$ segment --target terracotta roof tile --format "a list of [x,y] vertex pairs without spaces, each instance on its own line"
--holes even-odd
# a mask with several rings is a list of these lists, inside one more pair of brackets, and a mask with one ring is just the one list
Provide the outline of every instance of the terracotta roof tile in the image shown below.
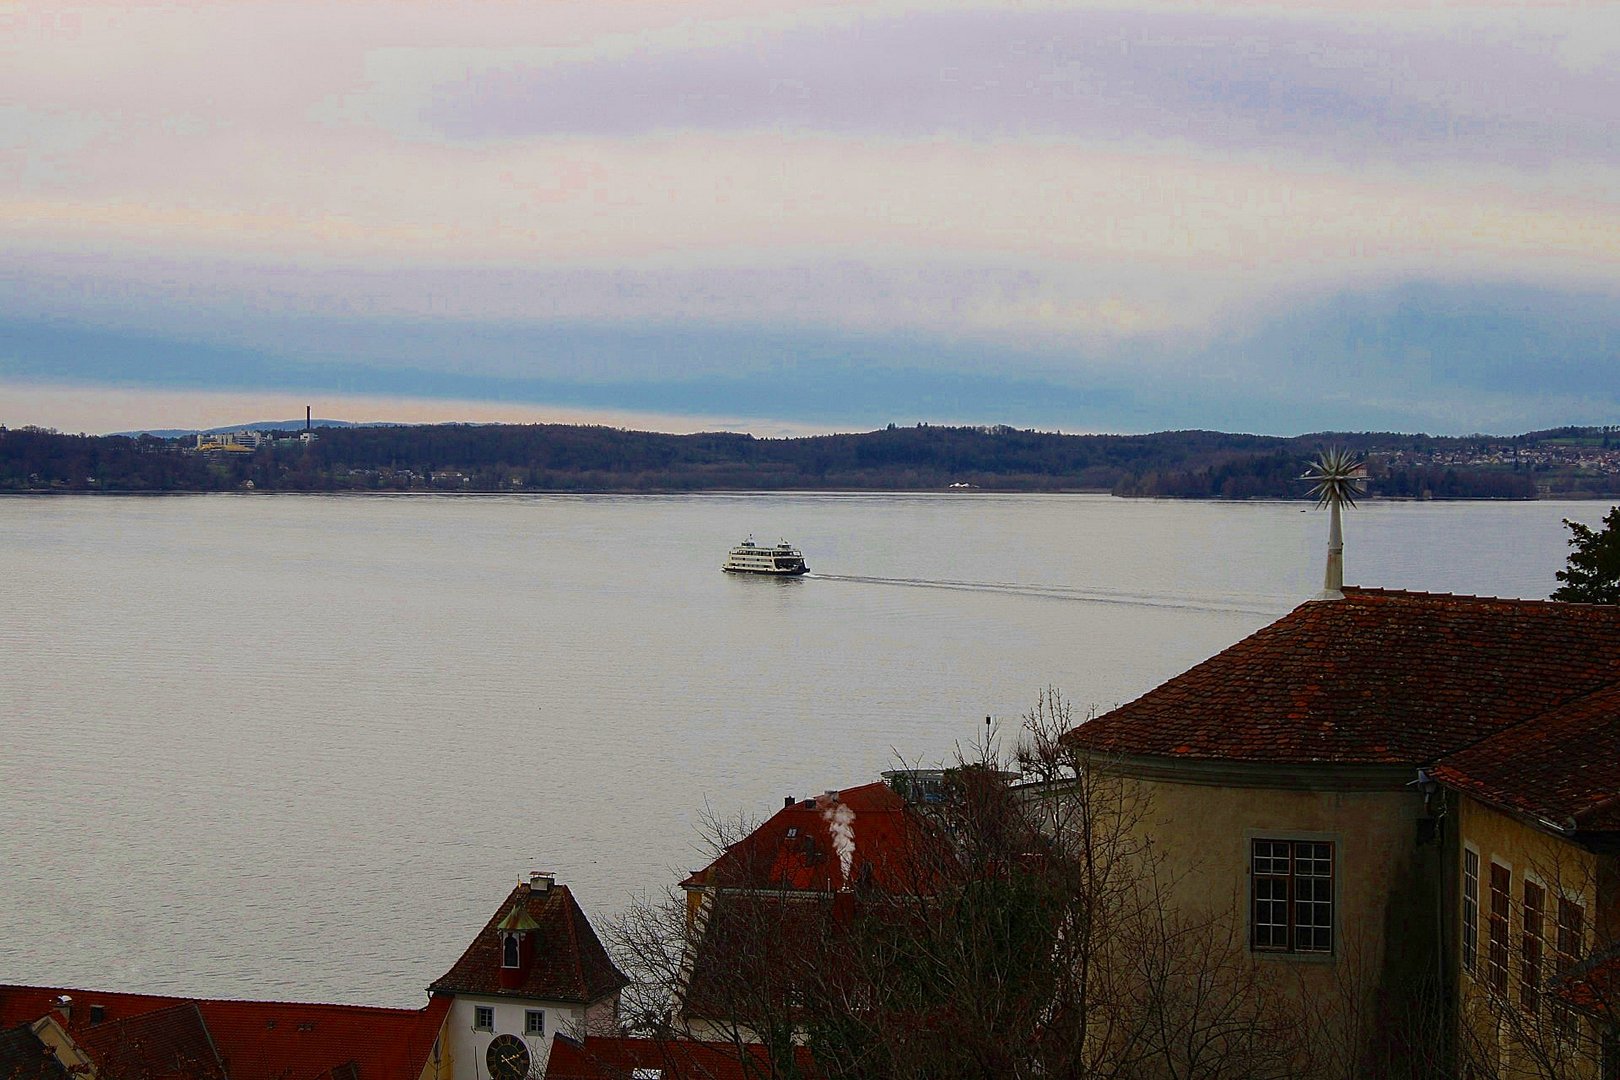
[[68,1074],[54,1055],[34,1034],[29,1024],[21,1024],[6,1030],[0,1030],[0,1076],[8,1080],[68,1080]]
[[1430,772],[1435,779],[1500,808],[1541,819],[1567,832],[1620,832],[1620,687],[1619,683],[1503,731],[1442,760]]
[[123,1080],[224,1080],[225,1071],[196,1002],[186,1002],[110,1022],[106,1022],[71,1032],[76,1044],[89,1055],[100,1073]]
[[452,1000],[445,998],[430,1000],[425,1009],[411,1010],[340,1005],[244,1001],[201,1001],[198,1005],[225,1063],[230,1080],[308,1080],[357,1074],[360,1080],[417,1080],[429,1058]]
[[[554,1041],[546,1071],[546,1080],[625,1080],[656,1075],[659,1080],[744,1080],[771,1075],[764,1046],[750,1045],[740,1049],[728,1043],[590,1036],[581,1041],[559,1035]],[[817,1076],[807,1047],[797,1047],[794,1054],[799,1075],[808,1079]]]
[[709,897],[702,934],[693,951],[690,972],[681,990],[680,1013],[687,1019],[727,1020],[787,1008],[795,973],[821,956],[838,917],[833,897],[823,894],[774,894],[722,891]]
[[1277,763],[1425,764],[1516,724],[1620,681],[1620,607],[1346,588],[1344,600],[1310,603],[1129,703],[1079,726],[1066,736],[1072,745],[1093,753]]
[[[414,1010],[310,1003],[197,999],[44,987],[0,986],[0,1026],[30,1023],[53,1011],[56,999],[65,993],[74,1000],[67,1031],[92,1055],[136,1043],[151,1044],[165,1031],[173,1035],[188,1024],[187,1015],[197,1016],[229,1080],[316,1080],[348,1074],[362,1080],[418,1080],[452,1002],[449,998],[432,999],[424,1009]],[[99,1008],[100,1023],[90,1023],[91,1007]]]
[[[613,964],[586,917],[566,886],[556,884],[542,891],[521,883],[506,899],[454,966],[428,988],[434,993],[469,993],[518,996],[581,1003],[593,1002],[622,988],[629,981]],[[503,979],[503,946],[499,924],[520,907],[536,926],[531,960],[511,978]]]
[[[886,783],[878,782],[840,791],[835,798],[826,794],[800,800],[782,809],[706,867],[682,882],[687,886],[714,885],[730,888],[760,888],[834,892],[846,886],[864,885],[910,891],[913,847],[921,839],[916,820],[903,801]],[[835,818],[841,808],[849,813],[843,821],[855,846],[850,865],[850,881],[845,881],[833,834]]]

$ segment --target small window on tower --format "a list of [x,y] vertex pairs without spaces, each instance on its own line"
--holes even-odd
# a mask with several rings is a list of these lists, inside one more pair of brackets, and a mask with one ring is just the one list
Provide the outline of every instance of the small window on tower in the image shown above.
[[525,1035],[532,1036],[545,1036],[545,1010],[525,1010]]
[[503,968],[516,968],[520,967],[519,958],[519,946],[518,935],[513,933],[504,934],[503,951]]
[[490,1006],[476,1006],[474,1010],[474,1030],[481,1031],[493,1031],[494,1025],[494,1008]]

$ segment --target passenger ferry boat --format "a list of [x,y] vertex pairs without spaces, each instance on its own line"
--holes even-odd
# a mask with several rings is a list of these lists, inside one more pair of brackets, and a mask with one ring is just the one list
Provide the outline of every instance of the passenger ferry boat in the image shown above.
[[784,540],[774,547],[765,547],[756,544],[751,535],[746,541],[731,550],[722,568],[725,572],[789,576],[806,574],[808,570],[801,552],[791,546]]

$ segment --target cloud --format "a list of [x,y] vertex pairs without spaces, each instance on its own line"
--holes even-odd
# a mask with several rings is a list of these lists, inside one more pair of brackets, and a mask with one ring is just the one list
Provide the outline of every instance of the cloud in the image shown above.
[[[267,331],[256,348],[71,324],[0,322],[0,378],[16,385],[104,385],[186,392],[213,389],[346,397],[355,395],[645,415],[752,418],[750,430],[874,427],[890,422],[1012,423],[1075,430],[1137,431],[1200,426],[1283,434],[1325,428],[1512,432],[1565,423],[1606,423],[1620,408],[1620,390],[1612,376],[1620,349],[1620,317],[1606,295],[1528,289],[1503,282],[1468,286],[1418,283],[1289,301],[1253,326],[1232,325],[1204,344],[1155,350],[1121,343],[1108,352],[1006,342],[995,347],[914,335],[836,334],[803,327],[750,326],[417,324],[387,320],[290,323],[278,348]],[[420,352],[401,364],[365,363],[344,353],[376,354],[420,336]],[[312,351],[333,357],[317,363],[301,358]]]
[[1271,149],[1330,159],[1424,158],[1538,165],[1573,158],[1614,164],[1620,151],[1609,134],[1620,113],[1620,74],[1606,64],[1569,65],[1569,40],[1455,33],[1455,26],[1394,33],[1389,25],[1337,24],[1216,11],[1002,9],[880,15],[830,26],[815,24],[722,44],[705,43],[569,62],[470,64],[457,80],[440,85],[424,116],[431,128],[452,137],[489,140],[577,135],[629,137],[674,130],[803,130],[885,138],[943,135],[979,139],[1038,137],[1119,142],[1178,141],[1225,150]]
[[[1607,323],[1582,322],[1578,302],[1609,303],[1620,262],[1620,69],[1610,63],[1620,21],[1589,6],[1314,4],[779,2],[616,3],[59,5],[0,14],[0,309],[29,351],[5,359],[11,377],[145,386],[302,388],[463,401],[473,397],[655,412],[758,417],[999,420],[1079,426],[1493,424],[1611,401],[1610,381],[1587,358],[1604,354]],[[1294,363],[1292,354],[1332,356],[1359,378],[1329,387],[1327,361]]]

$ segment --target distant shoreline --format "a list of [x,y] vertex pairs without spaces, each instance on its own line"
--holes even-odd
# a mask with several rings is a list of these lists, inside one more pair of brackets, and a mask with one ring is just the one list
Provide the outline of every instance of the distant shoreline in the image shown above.
[[[373,491],[347,489],[327,490],[154,490],[30,489],[0,491],[0,498],[140,497],[147,498],[215,496],[228,497],[438,498],[469,499],[501,497],[614,496],[658,498],[753,495],[894,496],[972,497],[985,495],[1104,496],[1134,501],[1311,504],[1309,497],[1259,496],[1228,498],[1217,496],[1162,496],[1122,494],[1102,489],[1032,489],[1004,488],[964,490],[879,488],[719,488],[666,490],[584,489],[436,491],[431,490]],[[1555,493],[1526,498],[1475,496],[1363,496],[1358,503],[1450,503],[1587,502],[1614,504],[1620,501],[1620,495],[1593,493]]]
[[36,428],[0,429],[0,494],[92,493],[121,494],[240,492],[479,494],[718,494],[800,492],[983,494],[1054,493],[1208,501],[1303,500],[1310,486],[1301,479],[1308,459],[1330,446],[1349,450],[1366,462],[1369,499],[1475,501],[1620,498],[1620,428],[1564,428],[1513,436],[1442,437],[1393,433],[1319,433],[1288,438],[1192,430],[1144,435],[1065,435],[1004,427],[943,427],[921,424],[860,433],[768,439],[732,433],[676,435],[571,425],[449,425],[249,430],[176,438],[69,435]]

